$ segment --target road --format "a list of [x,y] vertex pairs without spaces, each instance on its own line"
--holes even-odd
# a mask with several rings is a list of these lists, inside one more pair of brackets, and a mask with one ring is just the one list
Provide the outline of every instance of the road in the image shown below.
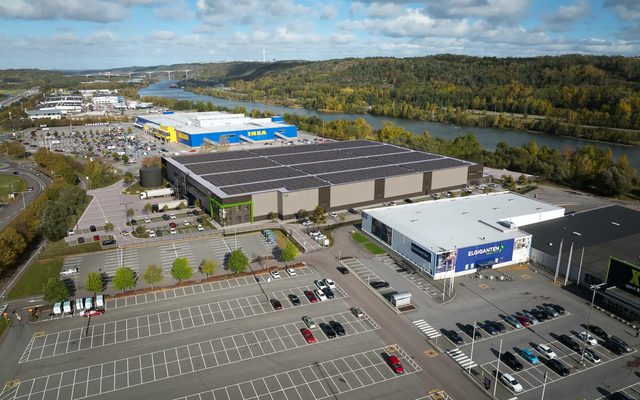
[[9,165],[0,170],[0,172],[11,173],[15,171],[19,171],[19,176],[27,182],[27,185],[33,187],[33,191],[29,192],[24,192],[18,195],[18,198],[0,212],[0,230],[6,226],[29,204],[38,196],[51,181],[49,178],[42,175],[36,177],[36,172],[32,169],[24,167],[19,163],[14,161],[0,160],[0,163]]

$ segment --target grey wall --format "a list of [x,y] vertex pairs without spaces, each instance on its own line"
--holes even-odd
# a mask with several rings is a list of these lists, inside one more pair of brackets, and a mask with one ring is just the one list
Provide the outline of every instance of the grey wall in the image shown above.
[[391,197],[402,196],[409,194],[422,192],[423,178],[423,173],[418,174],[387,178],[385,180],[384,193],[384,197],[389,198]]
[[454,168],[443,170],[433,171],[432,174],[431,185],[431,189],[434,190],[443,189],[461,185],[463,186],[467,184],[468,170],[468,166]]
[[309,211],[313,211],[318,205],[319,196],[318,189],[309,189],[311,190],[295,191],[293,192],[279,193],[281,205],[281,209],[278,210],[281,215],[284,216],[295,214],[298,210],[303,209]]
[[331,186],[331,208],[333,208],[360,203],[369,202],[374,200],[374,196],[375,180],[370,180],[372,181],[359,182],[341,185]]
[[254,218],[256,217],[265,216],[272,212],[278,213],[278,191],[272,191],[270,192],[258,193],[252,195],[253,208]]

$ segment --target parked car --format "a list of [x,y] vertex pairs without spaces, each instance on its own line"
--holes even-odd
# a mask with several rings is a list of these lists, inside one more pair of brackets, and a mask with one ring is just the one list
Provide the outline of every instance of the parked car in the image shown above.
[[490,335],[494,335],[498,334],[498,330],[496,328],[491,322],[492,321],[485,321],[485,323],[478,323],[478,325]]
[[162,217],[163,220],[170,220],[170,216],[167,214],[163,214]]
[[589,331],[603,339],[606,340],[610,337],[609,336],[603,329],[598,326],[594,325],[589,325],[588,328]]
[[282,309],[282,305],[280,301],[276,299],[270,299],[270,302],[274,310],[280,310]]
[[204,227],[200,224],[197,225],[197,230],[200,232],[204,231]]
[[83,237],[78,237],[77,239],[77,243],[80,244],[84,244],[85,242],[85,238]]
[[314,293],[312,291],[306,290],[308,291],[304,291],[304,294],[307,298],[310,303],[316,303],[318,300]]
[[548,367],[559,375],[565,377],[563,376],[568,376],[570,373],[569,369],[567,369],[565,365],[558,360],[556,359],[550,359],[552,360],[547,360],[546,364]]
[[634,349],[626,342],[620,338],[614,335],[610,336],[608,340],[613,342],[616,343],[624,348],[624,351],[628,353],[633,352]]
[[545,313],[538,309],[534,309],[530,310],[530,312],[537,320],[541,322],[546,321],[550,319],[547,313]]
[[508,323],[513,327],[517,329],[519,329],[523,327],[518,320],[514,317],[510,315],[506,315],[505,317],[504,315],[504,320]]
[[272,270],[271,269],[270,274],[273,279],[277,279],[281,278],[281,276],[278,270]]
[[520,354],[522,357],[533,365],[539,364],[540,362],[533,352],[533,350],[529,348],[525,348],[520,350]]
[[470,324],[466,324],[461,327],[461,330],[471,338],[475,338],[475,340],[478,340],[482,338],[482,336],[479,328],[474,328],[474,326]]
[[554,318],[559,317],[559,315],[558,311],[554,308],[550,306],[546,305],[543,305],[538,307],[541,307],[553,316]]
[[329,215],[331,217],[335,219],[338,218],[338,214],[334,212],[330,212]]
[[316,339],[310,330],[306,328],[301,328],[300,331],[302,335],[308,344],[316,343]]
[[88,317],[93,317],[102,315],[106,312],[105,311],[104,309],[98,309],[92,308],[90,309],[81,311],[80,314],[81,316]]
[[360,318],[364,317],[364,313],[363,312],[360,308],[356,307],[352,307],[350,310],[356,317]]
[[558,339],[560,342],[569,348],[577,352],[580,352],[580,346],[577,342],[567,335],[560,335]]
[[288,297],[291,302],[294,306],[299,306],[301,303],[299,297],[294,294],[289,294]]
[[370,284],[373,288],[378,289],[387,288],[389,287],[389,283],[388,282],[380,281],[374,281],[370,282]]
[[313,282],[315,283],[315,284],[318,289],[322,290],[328,287],[323,280],[317,280]]
[[537,351],[543,355],[548,359],[553,359],[558,358],[556,354],[548,345],[544,344],[536,344],[535,347]]
[[336,337],[336,333],[330,325],[326,323],[320,323],[320,328],[327,337],[327,338],[331,339]]
[[63,269],[60,273],[60,275],[66,276],[67,275],[72,275],[78,273],[79,269],[76,267],[70,267]]
[[500,360],[503,362],[514,371],[521,371],[523,370],[523,366],[513,353],[506,351],[500,355]]
[[529,312],[525,310],[524,309],[522,313],[524,317],[525,317],[533,324],[531,325],[536,325],[540,323],[540,322],[534,315]]
[[326,301],[327,299],[327,297],[324,292],[318,289],[317,288],[314,292],[315,296],[321,301]]
[[183,223],[184,226],[190,226],[191,224],[191,222],[187,220],[184,220]]
[[151,223],[151,221],[150,217],[146,216],[144,218],[144,222],[148,224],[149,223]]
[[601,362],[601,358],[592,350],[588,348],[587,347],[584,351],[584,358],[593,363],[596,364]]
[[90,229],[90,232],[96,232],[97,230],[97,229],[95,225],[91,225],[89,229]]
[[112,239],[107,239],[109,240],[103,240],[102,243],[103,246],[115,245],[116,243],[116,241]]
[[129,221],[131,226],[136,226],[137,224],[137,220],[133,219],[129,219],[131,220]]
[[521,384],[513,377],[510,374],[506,373],[500,373],[499,379],[506,387],[516,393],[522,392],[523,388]]
[[515,317],[522,326],[527,327],[531,326],[532,324],[530,320],[524,316],[522,315],[515,315]]
[[340,267],[337,267],[337,269],[340,273],[344,275],[349,274],[349,272],[348,268],[342,266],[338,266]]
[[445,336],[452,342],[456,345],[460,345],[464,344],[464,340],[462,338],[456,331],[452,330],[446,330],[445,332]]
[[501,334],[506,332],[506,328],[504,324],[498,321],[488,320],[484,323],[491,325]]
[[578,336],[581,341],[585,342],[589,345],[593,346],[598,344],[597,340],[591,335],[585,331],[583,331],[578,334]]
[[325,278],[324,281],[325,285],[330,289],[335,289],[336,287],[336,285],[334,281],[329,278]]
[[307,316],[303,316],[302,319],[302,321],[306,324],[309,329],[313,329],[317,327],[316,324],[313,319]]
[[158,229],[157,231],[156,229],[156,236],[159,237],[163,237],[164,234],[162,230]]
[[334,320],[330,320],[329,323],[333,330],[340,336],[344,336],[346,333],[346,332],[343,326],[338,322]]
[[566,312],[565,308],[559,305],[551,303],[545,303],[544,306],[549,307],[556,311],[557,313],[561,315],[565,315],[566,313]]
[[335,294],[334,293],[331,289],[327,288],[325,289],[322,290],[322,291],[328,299],[333,299],[335,298]]
[[177,224],[173,222],[170,222],[169,226],[174,229],[177,228]]
[[296,269],[291,268],[287,268],[286,271],[289,276],[296,276],[297,274],[295,270]]
[[358,214],[358,211],[357,210],[353,208],[349,208],[347,211],[352,214]]
[[612,339],[606,339],[602,344],[603,347],[609,350],[613,353],[617,355],[621,355],[625,353],[625,347],[616,342],[611,340]]
[[387,358],[387,362],[390,367],[394,372],[398,374],[403,374],[404,372],[404,368],[397,357],[398,356],[392,355]]

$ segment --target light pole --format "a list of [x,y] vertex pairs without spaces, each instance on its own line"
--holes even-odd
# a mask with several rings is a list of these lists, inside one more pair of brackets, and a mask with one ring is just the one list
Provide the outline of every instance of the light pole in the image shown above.
[[584,356],[586,349],[586,342],[588,337],[588,333],[591,320],[592,312],[596,294],[598,289],[607,284],[604,282],[596,285],[591,285],[590,288],[593,292],[588,315],[587,325],[585,329],[585,334],[583,342],[583,348],[581,354],[580,364],[583,365],[584,363]]
[[496,375],[494,385],[493,395],[495,398],[498,382],[499,370],[501,358],[501,352],[503,340],[501,339],[500,341],[497,364],[496,371]]
[[546,387],[547,375],[547,371],[546,373],[545,371],[544,378],[542,389],[541,400],[544,400],[545,391]]
[[471,373],[471,369],[473,358],[474,347],[475,339],[475,335],[476,331],[477,321],[474,321],[474,323],[472,335],[472,340],[469,364],[468,371],[469,376]]

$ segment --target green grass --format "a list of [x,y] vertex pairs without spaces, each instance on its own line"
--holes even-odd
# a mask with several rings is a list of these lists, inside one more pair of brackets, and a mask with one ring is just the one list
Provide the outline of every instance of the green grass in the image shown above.
[[16,192],[20,192],[25,190],[27,185],[23,179],[18,176],[11,174],[0,174],[0,198],[6,198],[11,192],[12,188],[11,183],[13,183],[13,190]]
[[352,234],[353,239],[357,242],[361,244],[367,243],[368,241],[368,239],[364,235],[357,231]]
[[367,250],[369,250],[372,254],[377,255],[385,254],[386,252],[385,250],[376,244],[374,243],[365,243],[364,246]]
[[14,299],[42,294],[43,292],[43,286],[50,277],[58,278],[63,265],[63,257],[57,257],[52,259],[39,261],[36,262],[29,267],[20,278],[8,295],[8,299]]
[[4,332],[9,326],[10,324],[10,320],[6,319],[8,318],[0,317],[0,338]]
[[85,253],[94,252],[102,250],[101,243],[92,241],[92,237],[88,236],[84,238],[88,241],[84,244],[75,245],[71,246],[66,243],[64,239],[56,242],[49,242],[45,250],[39,258],[40,260],[44,260],[56,257]]

